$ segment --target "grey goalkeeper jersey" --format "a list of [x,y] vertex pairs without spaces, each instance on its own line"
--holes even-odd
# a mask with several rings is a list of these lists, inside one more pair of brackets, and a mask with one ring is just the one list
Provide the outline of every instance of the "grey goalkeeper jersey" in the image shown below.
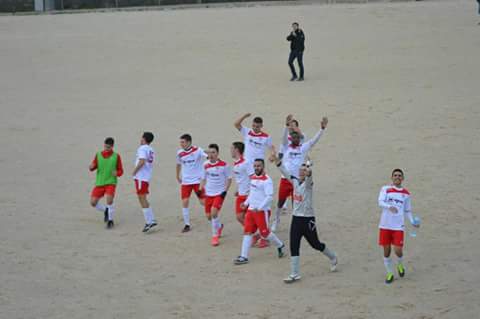
[[301,184],[299,179],[291,175],[282,162],[283,164],[279,168],[285,178],[286,178],[292,183],[294,188],[293,195],[293,215],[300,217],[315,217],[313,206],[313,180],[312,176],[307,176]]

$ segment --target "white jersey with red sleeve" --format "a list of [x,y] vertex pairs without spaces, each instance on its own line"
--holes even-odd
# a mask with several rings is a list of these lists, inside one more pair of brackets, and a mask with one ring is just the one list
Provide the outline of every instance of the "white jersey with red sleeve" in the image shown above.
[[182,185],[190,185],[199,184],[204,174],[204,169],[203,164],[207,156],[207,154],[200,148],[196,146],[191,146],[189,150],[181,149],[177,151],[176,160],[177,164],[181,164],[181,173]]
[[249,194],[244,204],[248,206],[250,210],[255,210],[265,211],[265,212],[270,210],[273,197],[273,184],[272,179],[267,175],[265,174],[260,176],[256,175],[252,175],[250,178],[250,189]]
[[217,196],[221,194],[226,191],[227,183],[228,179],[231,179],[231,172],[230,168],[227,163],[221,160],[216,161],[218,162],[212,163],[208,160],[204,165],[205,192],[206,196]]
[[[380,217],[379,229],[399,230],[403,231],[405,228],[405,215],[409,218],[410,222],[413,222],[411,203],[411,197],[409,191],[405,188],[398,188],[392,185],[388,185],[381,188],[378,200],[379,205],[382,209],[381,219]],[[393,206],[397,209],[396,213],[391,212],[389,208]]]
[[146,145],[142,145],[137,149],[135,163],[136,167],[141,159],[145,160],[144,164],[136,174],[135,173],[134,179],[141,181],[149,182],[151,180],[155,155],[153,148],[149,145],[145,144]]
[[249,128],[242,126],[240,131],[244,139],[245,149],[244,158],[245,156],[246,160],[252,163],[257,159],[265,159],[265,153],[267,149],[272,147],[272,139],[267,133],[263,132],[256,133]]
[[253,164],[245,159],[243,156],[239,160],[234,163],[233,171],[237,185],[238,193],[239,196],[244,196],[249,194],[250,186],[250,178],[254,173]]
[[323,130],[320,130],[313,138],[302,144],[296,146],[290,143],[284,147],[284,151],[282,161],[289,172],[293,176],[297,178],[299,177],[299,171],[301,166],[305,161],[308,153],[311,149],[318,141],[323,134]]

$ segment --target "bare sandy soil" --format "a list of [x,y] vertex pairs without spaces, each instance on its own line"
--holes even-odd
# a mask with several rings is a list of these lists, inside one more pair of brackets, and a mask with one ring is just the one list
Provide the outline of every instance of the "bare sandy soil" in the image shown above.
[[[480,137],[480,40],[474,1],[456,1],[384,4],[276,6],[269,7],[14,17],[0,17],[0,173],[0,318],[357,318],[477,318],[480,311],[478,229]],[[287,287],[281,280],[289,271],[289,258],[278,260],[273,249],[253,249],[250,264],[234,268],[231,260],[239,254],[242,230],[234,219],[232,193],[228,198],[222,214],[226,226],[221,246],[213,249],[209,244],[210,229],[197,202],[193,207],[193,232],[183,235],[178,187],[174,173],[176,150],[180,133],[190,132],[200,147],[214,141],[221,145],[223,158],[231,161],[227,148],[241,137],[231,124],[246,111],[265,117],[265,127],[279,144],[285,115],[293,112],[308,135],[313,136],[323,115],[330,117],[330,128],[312,153],[316,186],[316,209],[321,238],[339,253],[339,273],[329,273],[327,260],[304,243],[301,262],[303,281]],[[394,167],[404,167],[415,210],[424,220],[417,238],[406,240],[407,277],[386,287],[381,252],[376,243],[379,212],[376,201],[379,190]],[[87,167],[106,136],[114,136],[127,169],[118,186],[116,229],[105,231],[101,215],[87,205],[94,178]],[[151,129],[157,137],[153,144],[157,154],[151,201],[160,224],[157,233],[142,234],[143,218],[136,199],[130,175],[142,131]],[[306,32],[306,82],[290,84],[287,64],[289,25],[297,19]],[[289,216],[285,216],[278,236],[287,241]],[[277,182],[280,174],[271,165],[268,170]]]

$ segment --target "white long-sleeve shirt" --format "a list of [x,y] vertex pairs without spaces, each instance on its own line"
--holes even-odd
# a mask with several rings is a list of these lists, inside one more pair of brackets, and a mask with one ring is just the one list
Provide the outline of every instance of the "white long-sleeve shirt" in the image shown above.
[[286,128],[284,133],[283,140],[283,148],[284,154],[282,160],[286,168],[292,176],[299,177],[299,170],[302,164],[304,163],[308,153],[314,145],[318,142],[324,131],[323,129],[318,131],[313,138],[302,144],[295,146],[288,141],[288,129]]
[[[378,199],[378,203],[382,210],[379,226],[378,228],[394,230],[405,230],[405,215],[412,224],[413,220],[411,204],[411,197],[409,191],[405,188],[400,188],[390,185],[382,186]],[[393,213],[390,211],[390,207],[394,207],[397,209],[397,213]]]
[[270,210],[273,198],[273,184],[272,179],[267,175],[265,174],[260,176],[256,175],[252,175],[250,178],[250,187],[249,194],[244,204],[249,206],[249,210],[269,211]]
[[312,175],[306,176],[304,181],[302,182],[296,177],[291,175],[283,163],[279,168],[282,174],[292,183],[294,188],[293,195],[293,216],[304,217],[315,217],[313,205],[313,180]]

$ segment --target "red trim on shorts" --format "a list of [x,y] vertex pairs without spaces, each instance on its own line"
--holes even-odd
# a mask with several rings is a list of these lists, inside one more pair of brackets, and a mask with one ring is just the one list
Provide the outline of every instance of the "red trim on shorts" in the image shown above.
[[[181,197],[182,201],[184,199],[190,198],[192,191],[196,193],[195,194],[199,191],[200,184],[193,184],[189,185],[181,185],[180,192]],[[196,196],[200,199],[202,199],[204,197],[204,193],[202,192],[199,197],[198,195]]]
[[236,196],[235,205],[235,210],[236,214],[242,214],[246,212],[246,209],[242,209],[241,206],[246,200],[248,197],[248,195],[238,195]]
[[113,185],[96,186],[92,189],[91,196],[91,197],[98,198],[102,198],[103,196],[108,195],[115,196],[116,186],[116,185],[111,184]]
[[137,195],[144,195],[149,194],[149,183],[145,181],[140,181],[136,179],[134,180],[135,184],[135,187]]
[[378,242],[380,246],[388,246],[392,245],[400,247],[403,247],[404,243],[404,231],[400,230],[382,229],[381,227],[379,230],[379,240]]
[[221,197],[223,196],[218,195],[216,196],[205,196],[205,213],[210,216],[212,208],[216,208],[219,212],[221,209],[223,204],[224,198]]
[[278,198],[280,201],[284,201],[293,196],[293,193],[294,189],[293,185],[289,180],[285,178],[281,178],[279,188],[278,194]]
[[271,233],[268,227],[268,214],[264,211],[254,212],[248,209],[245,215],[244,226],[244,232],[248,234],[254,234],[258,229],[262,237],[265,238]]

